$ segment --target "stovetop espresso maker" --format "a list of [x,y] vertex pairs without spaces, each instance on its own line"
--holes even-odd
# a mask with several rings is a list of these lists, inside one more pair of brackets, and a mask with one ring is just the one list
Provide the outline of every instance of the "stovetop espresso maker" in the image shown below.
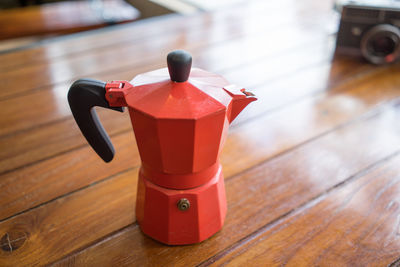
[[136,209],[137,220],[143,232],[154,239],[170,245],[189,244],[200,242],[208,238],[222,228],[227,210],[222,169],[218,159],[227,135],[228,126],[247,105],[256,99],[253,94],[231,84],[222,77],[196,68],[191,69],[192,57],[187,51],[177,50],[168,54],[167,59],[168,67],[139,75],[131,81],[113,81],[108,83],[90,79],[80,79],[73,83],[68,92],[68,100],[73,115],[81,131],[91,146],[105,162],[112,161],[114,154],[114,149],[110,140],[102,126],[93,107],[98,106],[123,112],[123,106],[128,108],[142,163],[139,173]]

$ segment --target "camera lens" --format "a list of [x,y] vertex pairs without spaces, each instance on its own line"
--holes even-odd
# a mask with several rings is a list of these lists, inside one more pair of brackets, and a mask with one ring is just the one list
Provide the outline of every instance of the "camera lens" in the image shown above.
[[378,36],[378,37],[370,41],[370,45],[369,49],[370,49],[372,53],[378,56],[386,56],[394,52],[396,47],[396,41],[394,40],[389,36]]
[[381,24],[383,25],[378,25],[372,28],[363,35],[361,42],[361,50],[364,57],[372,63],[377,64],[383,64],[390,63],[394,61],[399,58],[400,50],[400,30],[396,27],[392,25],[386,24]]

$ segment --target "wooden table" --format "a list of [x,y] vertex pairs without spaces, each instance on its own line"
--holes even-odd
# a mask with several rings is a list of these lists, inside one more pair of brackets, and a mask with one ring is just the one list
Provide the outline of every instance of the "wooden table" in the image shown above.
[[58,35],[79,32],[103,27],[109,25],[114,24],[131,22],[139,18],[140,12],[132,6],[122,0],[104,0],[96,5],[88,0],[86,1],[68,1],[51,3],[37,6],[0,10],[0,40],[29,36]]
[[[0,55],[1,146],[0,177],[0,266],[42,265],[52,263],[56,266],[186,266],[201,265],[264,266],[288,264],[294,266],[375,266],[398,265],[400,254],[400,64],[377,67],[356,59],[333,56],[335,35],[329,30],[331,3],[307,0],[261,1],[241,3],[224,10],[187,17],[175,15],[141,22],[49,43],[26,50]],[[166,246],[144,236],[135,220],[135,206],[137,174],[140,161],[128,115],[102,109],[97,110],[116,148],[116,158],[107,165],[93,152],[81,135],[71,115],[66,98],[67,91],[72,82],[82,76],[105,80],[120,79],[129,80],[137,74],[166,66],[166,53],[178,47],[192,52],[195,66],[224,75],[232,82],[245,87],[259,97],[240,115],[232,126],[221,157],[225,176],[228,205],[228,212],[224,227],[220,232],[200,244],[184,246]]]

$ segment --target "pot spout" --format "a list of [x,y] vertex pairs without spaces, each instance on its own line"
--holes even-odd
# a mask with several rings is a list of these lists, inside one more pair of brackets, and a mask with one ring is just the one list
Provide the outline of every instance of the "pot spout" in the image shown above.
[[231,123],[248,104],[256,100],[258,100],[257,99],[253,93],[246,91],[246,89],[239,87],[235,85],[231,85],[224,87],[224,89],[232,98],[230,115],[229,113],[228,115],[229,123]]

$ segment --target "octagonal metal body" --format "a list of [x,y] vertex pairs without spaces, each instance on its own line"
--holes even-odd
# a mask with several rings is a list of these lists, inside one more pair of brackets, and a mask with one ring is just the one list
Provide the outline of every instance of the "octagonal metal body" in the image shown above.
[[[187,189],[202,185],[207,182],[211,178],[213,174],[192,176],[192,174],[199,173],[203,173],[216,163],[226,137],[229,124],[227,119],[225,110],[197,119],[158,119],[138,111],[131,108],[129,109],[143,167],[148,174],[148,179],[160,186],[175,189]],[[176,179],[166,178],[158,178],[164,174],[174,174]],[[184,174],[190,174],[188,177]]]
[[[219,166],[216,173],[210,181],[203,185],[193,189],[181,190],[168,189],[155,185],[144,176],[142,169],[139,174],[138,189],[136,208],[136,214],[138,222],[143,232],[152,238],[169,245],[177,245],[197,243],[202,241],[208,238],[220,230],[224,223],[227,208],[225,196],[224,179],[222,173],[221,167],[218,163]],[[177,205],[181,199],[185,199],[190,202],[190,207],[185,210],[180,210]]]

